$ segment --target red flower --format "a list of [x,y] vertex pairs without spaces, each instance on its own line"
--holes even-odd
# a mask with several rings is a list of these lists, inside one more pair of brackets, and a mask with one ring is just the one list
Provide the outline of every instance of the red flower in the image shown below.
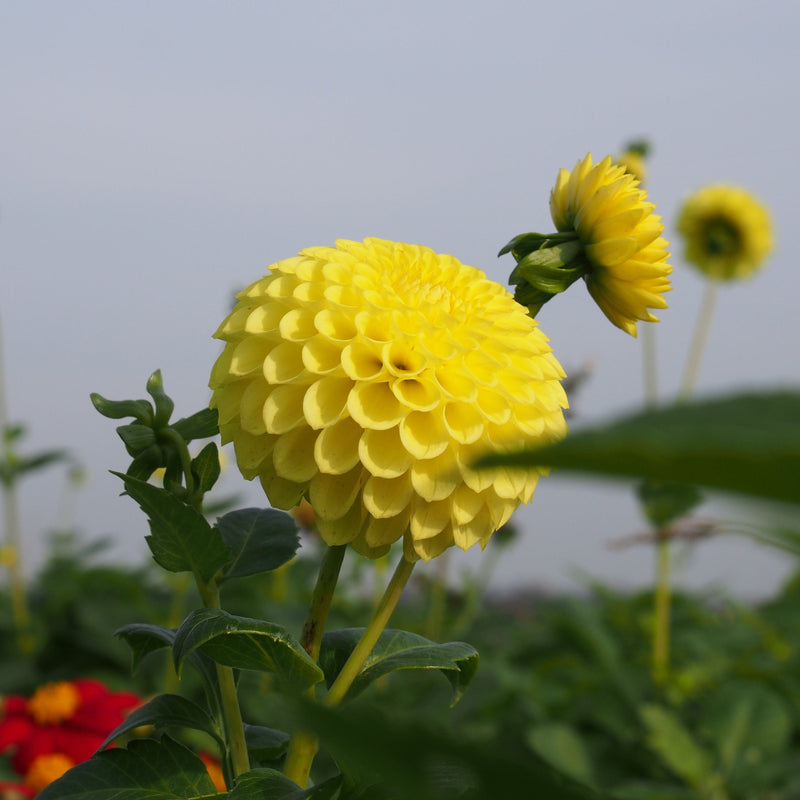
[[49,683],[39,688],[30,698],[14,695],[7,696],[3,702],[3,716],[0,720],[0,753],[10,749],[14,751],[11,760],[12,766],[21,775],[26,775],[37,756],[58,753],[63,754],[76,764],[89,759],[100,746],[108,734],[123,721],[127,713],[142,702],[138,696],[129,692],[111,692],[100,681],[87,679],[68,682]]

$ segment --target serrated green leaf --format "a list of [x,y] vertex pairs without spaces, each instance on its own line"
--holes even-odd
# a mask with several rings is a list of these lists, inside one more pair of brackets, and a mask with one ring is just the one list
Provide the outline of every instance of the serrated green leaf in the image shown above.
[[248,751],[253,759],[264,761],[276,760],[285,754],[291,738],[288,733],[275,729],[262,726],[244,724],[245,737]]
[[173,430],[177,431],[180,435],[187,443],[193,440],[213,437],[219,433],[218,424],[218,413],[217,409],[206,408],[187,417],[171,423],[170,426]]
[[161,626],[143,623],[134,623],[123,627],[115,631],[115,635],[124,640],[131,649],[133,658],[132,671],[136,671],[145,657],[151,653],[163,648],[172,646],[175,638],[175,631]]
[[698,789],[708,786],[714,779],[714,765],[712,757],[698,742],[675,713],[661,706],[652,704],[643,706],[640,710],[640,715],[647,731],[647,744],[661,759],[666,766],[690,785]]
[[[477,671],[480,654],[470,645],[462,642],[436,643],[416,634],[400,630],[384,630],[348,692],[349,699],[355,697],[371,683],[381,677],[394,671],[412,669],[439,669],[451,684],[453,691],[452,705],[460,699]],[[349,628],[325,634],[322,641],[319,662],[325,674],[327,685],[331,685],[364,632],[364,628]]]
[[713,738],[722,764],[729,769],[742,762],[752,762],[776,755],[785,749],[791,737],[793,724],[791,714],[785,701],[773,690],[764,684],[736,681],[726,684],[711,696],[703,726]]
[[207,583],[230,559],[230,549],[223,540],[221,534],[208,523],[200,512],[182,502],[168,491],[126,475],[114,473],[124,481],[126,492],[142,507],[149,519],[151,535],[145,538],[156,561],[164,568],[173,572],[189,571],[201,577]]
[[37,795],[37,800],[136,800],[198,800],[217,797],[217,793],[203,762],[187,748],[168,737],[164,737],[159,741],[147,739],[132,741],[126,749],[117,748],[104,751],[70,769],[63,777],[50,784]]
[[235,616],[219,609],[200,609],[191,613],[177,631],[173,651],[174,659],[177,670],[188,655],[198,649],[218,663],[237,668],[274,673],[278,681],[285,690],[295,692],[303,691],[323,679],[323,672],[314,662],[295,638],[279,625],[260,620]]
[[258,768],[245,773],[238,778],[236,785],[229,795],[229,800],[333,800],[337,797],[342,780],[340,775],[336,775],[308,789],[303,789],[280,772],[272,769]]
[[224,751],[225,745],[224,738],[220,729],[206,711],[187,698],[173,694],[164,694],[157,696],[145,704],[130,712],[123,722],[106,738],[101,746],[102,750],[118,737],[140,726],[151,725],[157,730],[163,730],[170,727],[176,727],[202,731],[214,738]]
[[484,468],[502,465],[520,467],[548,466],[584,473],[607,476],[640,477],[695,485],[800,504],[800,391],[771,391],[694,401],[635,414],[603,426],[574,432],[557,444],[537,449],[490,456],[480,461],[476,467]]
[[216,523],[224,541],[230,548],[233,558],[224,569],[223,574],[225,579],[247,576],[276,569],[293,558],[300,544],[295,521],[285,512],[269,509],[246,508],[230,512],[219,518]]

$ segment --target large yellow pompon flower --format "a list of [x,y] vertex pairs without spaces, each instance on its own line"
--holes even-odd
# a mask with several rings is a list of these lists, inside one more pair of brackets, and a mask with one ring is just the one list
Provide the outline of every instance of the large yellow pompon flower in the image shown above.
[[556,440],[566,433],[562,409],[568,404],[560,381],[564,374],[539,327],[501,285],[488,280],[483,272],[421,246],[367,238],[363,243],[341,240],[333,247],[313,247],[269,267],[270,273],[239,294],[236,306],[215,335],[226,343],[209,380],[224,442],[233,441],[239,467],[247,480],[258,476],[273,507],[289,509],[305,497],[313,506],[318,530],[329,546],[350,543],[368,558],[382,555],[402,536],[407,559],[431,559],[453,544],[465,550],[477,543],[483,547],[519,504],[531,500],[539,474],[505,469],[475,472],[470,467],[481,454]]
[[711,278],[722,281],[747,277],[760,267],[773,248],[773,235],[770,217],[765,207],[748,191],[738,186],[715,184],[700,189],[687,199],[680,212],[677,228],[685,240],[685,259]]
[[662,309],[668,306],[662,294],[671,289],[668,277],[673,268],[666,262],[669,256],[660,216],[654,214],[655,205],[647,201],[647,193],[639,187],[639,183],[623,166],[613,163],[610,155],[595,165],[590,153],[570,171],[561,168],[550,198],[551,216],[560,233],[575,232],[583,246],[583,254],[589,266],[584,278],[591,295],[611,322],[633,336],[637,336],[636,325],[638,320],[653,322],[658,319],[650,313],[649,308]]

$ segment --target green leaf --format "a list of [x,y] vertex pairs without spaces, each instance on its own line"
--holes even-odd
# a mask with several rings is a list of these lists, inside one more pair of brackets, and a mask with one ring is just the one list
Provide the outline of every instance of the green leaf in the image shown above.
[[205,732],[218,742],[223,751],[225,747],[225,741],[221,731],[206,711],[187,698],[173,694],[165,694],[157,696],[142,706],[130,712],[123,722],[106,738],[100,748],[105,748],[116,738],[140,726],[151,725],[157,730],[173,727],[185,728]]
[[155,625],[142,623],[134,623],[123,627],[115,631],[115,635],[124,640],[131,649],[133,658],[132,671],[136,671],[145,657],[151,653],[163,648],[172,646],[175,638],[175,630]]
[[144,481],[150,478],[154,471],[162,466],[164,461],[164,453],[159,445],[154,444],[144,450],[136,455],[127,470],[126,475],[132,478]]
[[218,449],[216,443],[210,442],[204,447],[196,457],[192,460],[191,465],[192,472],[197,481],[198,488],[202,493],[206,493],[212,489],[219,477],[221,472]]
[[376,788],[360,796],[366,798],[381,797],[443,800],[462,797],[471,800],[496,800],[500,798],[523,798],[530,800],[601,800],[606,797],[585,787],[554,769],[529,751],[483,741],[474,743],[467,737],[449,737],[438,728],[419,720],[409,721],[383,715],[375,709],[355,704],[342,709],[330,709],[321,704],[300,701],[294,704],[294,714],[300,725],[318,735],[324,748],[341,764],[356,765],[361,783],[377,783]]
[[245,737],[248,751],[252,758],[262,761],[270,761],[278,759],[286,753],[290,739],[289,734],[283,731],[262,726],[244,724]]
[[135,456],[140,452],[152,445],[156,444],[156,437],[152,428],[148,426],[137,423],[117,427],[116,431],[125,445],[128,452],[131,456]]
[[276,569],[291,560],[294,556],[300,544],[295,521],[285,512],[269,509],[246,508],[230,512],[217,520],[216,525],[233,555],[232,561],[225,567],[223,574],[225,579],[247,576]]
[[650,523],[657,528],[663,527],[684,516],[704,500],[700,491],[694,486],[665,481],[647,479],[637,486],[637,495],[642,505],[645,515]]
[[146,400],[133,400],[115,401],[109,400],[96,393],[90,393],[90,399],[97,411],[107,418],[120,419],[127,417],[134,417],[141,423],[145,425],[152,425],[154,418],[154,412],[151,404]]
[[217,409],[206,408],[190,416],[171,423],[170,427],[179,433],[180,435],[187,443],[195,439],[209,438],[215,436],[219,433],[218,424],[218,413]]
[[[348,692],[349,699],[355,697],[374,681],[393,671],[411,669],[438,669],[445,675],[453,689],[452,705],[458,702],[477,671],[480,654],[470,645],[462,642],[436,643],[416,634],[400,630],[384,630]],[[364,628],[349,628],[325,634],[322,641],[319,662],[325,674],[327,685],[331,685],[364,632]]]
[[138,503],[148,516],[151,533],[146,539],[156,561],[164,568],[173,572],[189,571],[201,577],[207,583],[230,558],[230,551],[219,532],[210,525],[199,511],[185,504],[165,489],[153,486],[141,480],[113,472],[124,481],[126,492]]
[[261,620],[235,616],[219,609],[198,609],[190,614],[177,631],[173,651],[176,669],[180,669],[183,660],[191,653],[198,649],[218,663],[242,669],[272,672],[285,690],[300,692],[323,679],[323,673],[297,641],[281,626]]
[[701,789],[713,782],[714,768],[712,757],[696,740],[677,715],[670,710],[654,704],[642,706],[640,714],[647,731],[647,742],[650,747],[672,771],[696,789]]
[[477,467],[511,466],[524,467],[549,466],[578,472],[609,476],[639,477],[697,485],[800,504],[800,391],[774,391],[745,394],[691,402],[634,414],[604,426],[575,432],[559,443],[542,448],[486,457],[478,463]]
[[594,785],[595,777],[590,752],[575,728],[564,723],[553,722],[537,725],[528,731],[527,740],[532,749],[546,761],[562,772],[587,785]]
[[155,412],[154,427],[160,427],[166,425],[174,409],[174,402],[165,392],[163,388],[163,382],[160,370],[156,370],[149,377],[146,385],[146,389],[153,399],[155,403]]
[[304,790],[280,772],[272,769],[258,768],[245,773],[238,778],[235,788],[229,793],[229,800],[333,800],[338,794],[342,779],[340,775],[336,775],[308,789]]
[[132,741],[126,749],[117,748],[104,751],[70,769],[63,777],[50,784],[37,795],[37,800],[136,800],[197,800],[216,797],[217,793],[202,761],[187,748],[168,737],[164,737],[159,741],[147,739]]
[[722,764],[729,769],[742,762],[755,762],[778,754],[787,747],[792,733],[793,721],[787,704],[775,691],[762,684],[737,681],[725,685],[711,697],[703,725],[714,739]]

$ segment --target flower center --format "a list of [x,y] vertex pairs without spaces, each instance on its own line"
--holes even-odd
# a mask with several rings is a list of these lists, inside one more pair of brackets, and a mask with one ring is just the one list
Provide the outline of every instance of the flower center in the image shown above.
[[709,254],[715,256],[727,255],[738,251],[740,247],[740,233],[738,227],[725,218],[716,218],[709,221],[706,226],[705,233],[706,248]]
[[38,756],[34,759],[25,777],[25,784],[36,792],[40,791],[51,783],[64,775],[75,764],[70,758],[61,753],[50,753]]
[[38,688],[27,704],[27,711],[39,725],[57,724],[71,717],[75,712],[80,704],[80,695],[74,684],[65,681],[50,683]]

